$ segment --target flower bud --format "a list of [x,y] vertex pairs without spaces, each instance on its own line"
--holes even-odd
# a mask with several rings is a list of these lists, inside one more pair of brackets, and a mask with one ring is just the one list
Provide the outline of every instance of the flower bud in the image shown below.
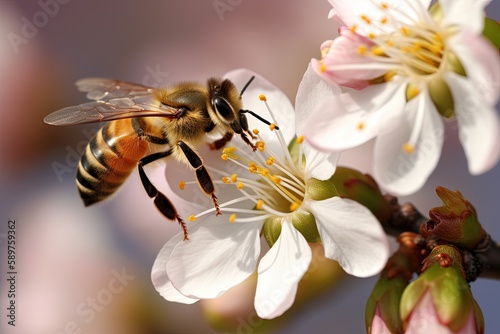
[[417,279],[408,285],[401,298],[400,312],[405,332],[417,332],[434,333],[439,332],[468,333],[484,333],[484,321],[482,313],[473,296],[469,286],[464,277],[462,265],[462,258],[459,252],[455,247],[447,245],[441,245],[434,248],[424,262],[423,271]]
[[377,184],[371,176],[367,174],[364,174],[356,170],[345,167],[337,167],[335,174],[329,179],[335,186],[340,197],[354,200],[368,208],[377,218],[380,221],[385,221],[390,216],[391,212],[390,204],[386,201]]
[[478,220],[475,208],[464,198],[460,192],[449,190],[443,187],[437,187],[436,192],[443,202],[443,206],[431,209],[429,213],[430,219],[421,229],[421,233],[425,236],[434,236],[454,244],[459,247],[473,250],[485,237],[486,235]]

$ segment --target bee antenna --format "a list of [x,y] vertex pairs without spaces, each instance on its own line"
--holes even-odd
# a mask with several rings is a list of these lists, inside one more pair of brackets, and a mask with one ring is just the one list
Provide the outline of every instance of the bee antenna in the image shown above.
[[[271,125],[271,123],[265,119],[254,112],[250,110],[243,110],[243,109],[239,111],[242,113],[248,113],[250,114],[262,122],[268,125]],[[279,130],[279,127],[277,126],[274,128],[277,130]]]
[[240,97],[239,95],[240,99],[241,99],[242,96],[245,91],[251,83],[255,78],[255,76],[252,76],[242,89],[240,93]]

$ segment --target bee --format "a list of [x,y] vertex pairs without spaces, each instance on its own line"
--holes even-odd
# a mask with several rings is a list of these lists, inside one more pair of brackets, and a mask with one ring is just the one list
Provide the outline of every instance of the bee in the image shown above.
[[195,172],[198,183],[202,191],[211,198],[217,215],[221,214],[215,193],[214,184],[196,149],[203,142],[207,134],[218,134],[221,138],[209,144],[211,149],[220,149],[237,134],[255,151],[256,147],[252,142],[255,137],[248,127],[246,112],[267,124],[271,124],[252,111],[243,109],[241,97],[254,78],[252,77],[240,92],[229,79],[209,78],[206,85],[194,82],[181,82],[168,88],[160,89],[133,83],[103,78],[89,78],[78,80],[76,84],[79,90],[87,93],[87,98],[93,101],[74,106],[67,107],[54,112],[44,118],[45,123],[58,126],[100,122],[107,122],[89,142],[79,162],[76,177],[76,184],[85,207],[106,199],[118,189],[137,166],[141,181],[146,192],[162,215],[168,219],[179,223],[184,233],[184,240],[189,239],[186,225],[169,199],[154,186],[145,173],[144,166],[154,161],[172,157],[190,166]]

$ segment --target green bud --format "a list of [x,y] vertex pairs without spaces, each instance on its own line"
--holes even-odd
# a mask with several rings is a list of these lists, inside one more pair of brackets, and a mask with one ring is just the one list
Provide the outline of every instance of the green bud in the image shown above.
[[481,329],[482,327],[484,332],[484,323],[480,308],[475,306],[475,301],[469,286],[464,277],[462,262],[462,258],[459,251],[455,247],[448,245],[441,245],[435,247],[429,256],[424,261],[423,271],[416,280],[409,284],[401,296],[400,311],[401,317],[406,327],[412,315],[413,310],[417,307],[425,294],[429,293],[432,301],[432,306],[441,324],[445,325],[453,332],[458,332],[466,325],[469,319],[469,315],[473,312],[475,316],[478,333],[482,333]]
[[421,228],[421,233],[425,236],[434,236],[454,244],[459,247],[472,250],[485,238],[486,234],[478,220],[475,208],[463,196],[459,191],[452,191],[443,187],[437,187],[436,192],[443,202],[443,206],[431,209],[429,213],[430,220]]
[[390,204],[385,199],[380,189],[377,184],[371,176],[350,168],[338,166],[335,173],[330,179],[330,180],[335,186],[340,197],[354,200],[366,207],[381,221],[385,221],[390,216],[391,212]]
[[334,184],[328,180],[319,180],[314,178],[310,178],[307,182],[306,187],[306,194],[312,199],[318,201],[324,200],[339,195]]
[[440,77],[438,77],[428,82],[428,89],[430,97],[433,103],[436,107],[438,112],[444,117],[449,119],[455,115],[454,106],[454,102],[453,97],[449,88],[445,80]]

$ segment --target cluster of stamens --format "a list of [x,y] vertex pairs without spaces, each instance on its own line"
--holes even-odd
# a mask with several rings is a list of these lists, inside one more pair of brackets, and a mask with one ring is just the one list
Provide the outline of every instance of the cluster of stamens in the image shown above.
[[[234,185],[241,196],[219,204],[221,213],[230,213],[229,222],[245,222],[258,221],[275,216],[284,216],[299,209],[305,195],[305,185],[301,168],[302,157],[299,165],[295,162],[288,151],[288,147],[282,134],[277,126],[275,117],[270,108],[265,97],[261,94],[260,98],[264,103],[274,122],[269,126],[269,130],[275,134],[280,144],[280,149],[283,153],[277,154],[270,149],[261,136],[258,130],[252,131],[257,139],[255,144],[257,151],[246,150],[229,147],[222,150],[221,159],[242,168],[242,172],[229,175],[223,171],[207,166],[210,172],[221,176],[220,180],[215,180],[214,184]],[[213,212],[214,207],[205,211],[189,217],[190,222],[200,217]],[[236,208],[234,205],[242,202],[252,203],[248,205],[242,205]],[[302,144],[303,138],[298,138],[297,142]],[[299,156],[303,155],[300,147]],[[238,217],[241,213],[244,217]]]

